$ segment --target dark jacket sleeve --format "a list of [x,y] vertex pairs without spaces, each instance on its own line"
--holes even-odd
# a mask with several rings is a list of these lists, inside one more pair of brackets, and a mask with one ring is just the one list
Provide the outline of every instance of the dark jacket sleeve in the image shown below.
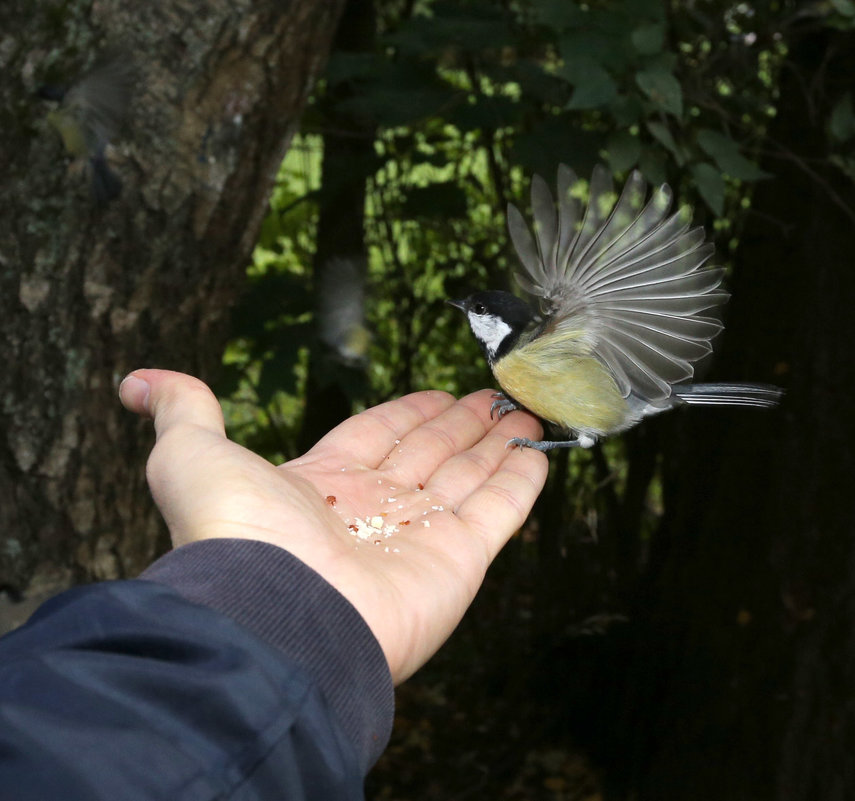
[[180,548],[155,563],[140,580],[102,583],[69,591],[44,604],[25,625],[0,640],[0,799],[164,799],[182,801],[271,799],[333,801],[363,798],[362,778],[387,742],[392,716],[392,684],[381,649],[357,611],[322,578],[285,551],[256,541],[213,540]]

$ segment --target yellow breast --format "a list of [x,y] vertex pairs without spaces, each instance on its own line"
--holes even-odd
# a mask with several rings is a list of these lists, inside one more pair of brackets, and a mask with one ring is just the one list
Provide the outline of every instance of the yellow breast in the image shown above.
[[574,337],[545,335],[513,350],[493,365],[493,373],[503,391],[536,415],[563,428],[602,436],[621,429],[628,423],[629,409],[613,378],[599,360],[587,353],[583,345]]

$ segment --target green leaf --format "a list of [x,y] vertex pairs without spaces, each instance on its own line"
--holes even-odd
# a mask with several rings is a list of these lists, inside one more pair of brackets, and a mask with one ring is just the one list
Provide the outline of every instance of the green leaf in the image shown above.
[[597,72],[592,72],[586,81],[577,85],[566,108],[574,110],[602,107],[612,101],[617,94],[617,86],[611,77],[602,68],[597,68]]
[[650,183],[656,185],[663,184],[666,180],[666,158],[661,149],[648,147],[643,147],[641,155],[639,159],[639,168],[646,179]]
[[716,215],[721,216],[724,210],[725,188],[725,183],[720,171],[711,164],[703,162],[691,166],[691,171],[701,196],[710,208]]
[[665,111],[678,118],[682,117],[683,110],[682,89],[676,78],[669,72],[659,67],[648,69],[636,74],[636,83],[649,98],[654,103]]
[[579,61],[583,62],[587,60],[609,68],[612,72],[620,72],[628,60],[629,53],[625,44],[625,38],[616,35],[612,32],[605,30],[598,30],[590,25],[566,33],[561,39],[559,45],[561,55],[566,65]]
[[713,159],[720,170],[733,178],[746,181],[754,181],[770,177],[770,173],[764,171],[755,163],[744,157],[739,151],[739,145],[731,138],[711,129],[702,129],[698,132],[697,140],[700,147]]
[[533,0],[532,3],[535,19],[550,30],[561,30],[580,26],[585,14],[573,3],[563,0]]
[[596,108],[610,103],[617,95],[617,85],[608,72],[601,66],[591,59],[583,56],[565,63],[564,67],[558,72],[576,87],[565,108],[576,110],[581,109]]
[[626,128],[636,124],[642,119],[644,112],[643,104],[637,92],[633,92],[630,94],[617,96],[610,105],[610,111],[614,119],[615,125],[619,127]]
[[631,35],[631,41],[635,49],[639,54],[646,55],[652,55],[660,52],[663,48],[665,40],[665,28],[664,24],[654,23],[640,26],[633,31]]
[[850,0],[831,0],[831,4],[837,12],[846,17],[855,17],[855,4]]
[[626,131],[620,131],[611,135],[606,144],[606,150],[610,166],[614,172],[624,172],[635,166],[641,154],[641,143],[638,137],[633,135]]
[[675,158],[677,165],[681,166],[685,163],[686,157],[684,150],[679,146],[671,133],[667,125],[657,121],[649,121],[646,125],[649,131]]
[[839,142],[846,142],[855,135],[855,112],[853,112],[853,105],[851,93],[847,92],[843,96],[837,103],[833,109],[829,121],[829,132],[832,137]]
[[663,72],[671,74],[676,70],[680,62],[679,56],[676,53],[669,50],[664,50],[656,54],[649,57],[645,60],[645,70],[649,72]]

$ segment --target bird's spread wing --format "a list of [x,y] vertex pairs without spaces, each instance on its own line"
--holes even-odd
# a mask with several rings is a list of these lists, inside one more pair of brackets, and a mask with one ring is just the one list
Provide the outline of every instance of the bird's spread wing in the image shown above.
[[647,199],[647,185],[639,172],[633,172],[616,202],[610,174],[603,166],[595,168],[590,184],[588,205],[583,211],[580,196],[582,187],[569,167],[562,165],[557,172],[558,207],[545,181],[537,175],[532,179],[531,196],[535,233],[533,237],[520,211],[511,204],[507,212],[510,236],[527,274],[516,276],[523,288],[540,298],[548,319],[547,330],[572,330],[581,333],[593,353],[611,370],[624,396],[633,393],[653,402],[671,396],[671,385],[691,379],[694,363],[712,351],[711,339],[723,328],[713,310],[727,299],[727,293],[719,287],[723,274],[722,268],[701,268],[714,251],[700,227],[690,228],[691,211],[687,206],[671,215],[672,191],[664,184]]
[[93,149],[101,149],[116,136],[126,116],[135,79],[135,67],[129,53],[117,51],[102,56],[89,72],[84,75],[68,92],[65,99],[65,106],[78,118],[87,138],[87,145]]

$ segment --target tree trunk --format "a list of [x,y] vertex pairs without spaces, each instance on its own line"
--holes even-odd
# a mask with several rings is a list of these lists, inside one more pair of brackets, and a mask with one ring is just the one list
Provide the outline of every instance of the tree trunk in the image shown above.
[[825,132],[826,119],[855,74],[855,36],[838,32],[805,30],[793,39],[781,86],[781,104],[769,136],[777,152],[765,165],[776,177],[759,185],[739,251],[725,341],[716,370],[718,379],[779,380],[789,385],[782,409],[770,413],[745,410],[686,414],[680,443],[666,457],[666,520],[659,542],[662,569],[648,584],[630,668],[633,677],[624,712],[624,731],[634,743],[634,783],[644,799],[832,801],[855,797],[853,677],[855,673],[855,517],[852,512],[853,440],[851,343],[855,340],[855,273],[852,255],[855,186],[830,162],[831,148]]
[[[313,340],[307,384],[304,415],[299,440],[301,450],[308,448],[328,431],[352,413],[352,398],[366,395],[367,381],[364,353],[354,354],[363,358],[343,358],[341,350],[351,332],[340,331],[332,338],[322,329],[332,321],[324,319],[331,315],[351,319],[352,327],[362,327],[357,320],[363,312],[368,257],[364,227],[367,179],[376,170],[375,139],[376,126],[372,120],[340,109],[338,104],[351,98],[355,91],[349,81],[329,88],[319,106],[324,142],[323,169],[319,200],[318,223],[313,271],[317,335]],[[332,51],[348,55],[373,53],[376,37],[376,17],[373,0],[348,0]]]
[[[212,378],[228,335],[228,311],[239,290],[267,203],[268,193],[313,83],[325,60],[342,3],[338,0],[231,0],[166,0],[149,4],[120,0],[56,4],[7,0],[0,12],[0,68],[9,79],[0,85],[0,321],[5,366],[0,375],[0,533],[0,586],[16,594],[38,585],[135,575],[167,541],[144,485],[144,461],[151,444],[150,428],[122,410],[116,398],[117,383],[129,369],[146,366],[173,368]],[[112,166],[124,184],[121,195],[104,207],[96,206],[82,178],[70,171],[60,138],[44,122],[52,104],[36,97],[38,85],[60,74],[70,81],[107,49],[132,57],[137,78],[127,124],[113,145]]]

